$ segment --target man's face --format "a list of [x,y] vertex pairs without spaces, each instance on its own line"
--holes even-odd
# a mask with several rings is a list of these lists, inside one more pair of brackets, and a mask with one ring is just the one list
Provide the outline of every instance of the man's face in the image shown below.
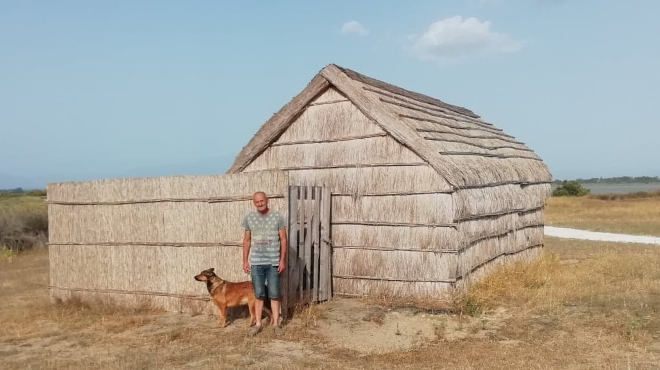
[[256,193],[253,199],[253,203],[259,212],[260,211],[265,211],[268,207],[268,199],[265,195],[261,193]]

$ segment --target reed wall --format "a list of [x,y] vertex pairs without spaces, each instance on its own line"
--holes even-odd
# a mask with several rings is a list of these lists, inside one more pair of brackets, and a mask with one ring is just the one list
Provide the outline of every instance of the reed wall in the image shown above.
[[328,88],[321,92],[318,96],[311,100],[309,106],[318,105],[324,103],[343,101],[349,100],[348,98],[335,88],[331,84]]
[[331,234],[333,245],[339,247],[347,246],[352,247],[373,248],[399,250],[425,250],[432,251],[457,249],[457,242],[460,238],[459,231],[453,227],[427,227],[421,226],[415,227],[386,225],[388,226],[368,226],[356,224],[340,224],[334,223],[332,227]]
[[250,199],[255,191],[264,191],[271,196],[271,207],[286,214],[287,206],[288,175],[279,172],[266,171],[222,176],[199,176],[109,180],[69,183],[48,184],[50,243],[50,286],[52,299],[67,299],[74,296],[84,300],[97,299],[124,305],[134,306],[149,303],[152,307],[170,310],[209,310],[206,301],[208,294],[204,284],[194,280],[193,276],[212,266],[220,276],[231,281],[250,280],[242,271],[242,244],[243,230],[240,225],[242,219],[253,207]]
[[518,262],[530,262],[536,260],[540,255],[542,251],[542,246],[531,247],[516,253],[502,255],[499,257],[492,260],[488,263],[475,269],[469,274],[455,283],[453,288],[459,290],[464,290],[471,284],[487,276],[495,270],[503,266]]
[[413,166],[377,166],[371,167],[355,166],[340,168],[321,168],[289,171],[291,184],[309,185],[320,184],[332,184],[332,192],[337,195],[366,196],[370,195],[421,194],[451,193],[453,188],[443,179],[438,174],[433,168],[425,164]]
[[453,224],[452,194],[430,194],[398,195],[353,197],[349,196],[333,196],[332,207],[332,222],[337,223],[366,223],[373,222],[393,225],[400,224],[413,224],[421,226],[431,226],[438,225],[445,226]]
[[333,251],[333,275],[345,277],[366,277],[371,278],[376,277],[387,280],[430,282],[440,281],[449,282],[454,278],[453,268],[456,264],[457,254],[425,251],[412,251],[356,249],[338,248]]
[[413,300],[437,300],[448,296],[454,289],[455,283],[435,282],[403,281],[394,281],[382,279],[373,279],[351,278],[333,277],[333,289],[334,293],[340,296],[359,296],[407,298]]
[[510,212],[535,209],[543,207],[545,202],[545,196],[542,196],[548,186],[547,184],[537,184],[524,187],[516,184],[507,184],[505,185],[467,189],[460,189],[454,193],[455,215],[456,219],[462,220],[476,217],[502,214]]
[[390,137],[382,136],[343,141],[279,146],[270,147],[247,167],[245,171],[256,171],[277,169],[284,170],[295,168],[312,168],[334,166],[345,166],[385,165],[391,163],[420,165],[425,164],[413,152],[398,143]]
[[[314,141],[333,140],[370,135],[385,134],[383,130],[371,121],[365,116],[349,101],[345,98],[342,100],[308,107],[291,125],[280,137],[274,144],[275,146],[280,145],[285,145],[302,141]],[[337,124],[341,122],[347,122],[351,124]]]

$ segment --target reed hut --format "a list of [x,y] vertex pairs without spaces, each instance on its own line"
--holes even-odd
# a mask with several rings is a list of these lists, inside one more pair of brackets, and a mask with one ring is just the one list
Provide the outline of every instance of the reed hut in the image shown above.
[[[546,165],[530,148],[469,110],[383,82],[332,64],[315,76],[305,89],[263,125],[238,156],[226,175],[120,179],[48,184],[50,284],[51,297],[55,300],[77,299],[108,302],[129,306],[147,306],[185,312],[214,312],[204,286],[192,279],[197,272],[212,266],[226,279],[236,281],[249,279],[241,270],[242,218],[252,208],[251,195],[258,190],[264,191],[272,198],[272,207],[289,215],[294,234],[307,239],[310,221],[299,217],[309,201],[294,198],[292,189],[301,186],[322,186],[323,206],[313,206],[323,214],[320,230],[311,228],[321,246],[321,270],[295,256],[288,261],[293,268],[304,266],[297,283],[310,278],[309,271],[325,271],[319,297],[335,294],[352,295],[384,294],[403,297],[437,298],[504,263],[537,257],[543,245],[544,204],[550,190],[551,175]],[[287,290],[295,294],[298,285],[291,283]]]
[[501,264],[516,260],[536,258],[543,244],[544,204],[550,192],[551,174],[541,158],[523,143],[469,110],[377,80],[336,65],[328,65],[313,79],[306,88],[263,125],[237,157],[228,173],[233,174],[266,171],[281,171],[288,174],[290,184],[324,186],[332,192],[331,230],[333,293],[347,295],[382,294],[417,297],[438,297]]

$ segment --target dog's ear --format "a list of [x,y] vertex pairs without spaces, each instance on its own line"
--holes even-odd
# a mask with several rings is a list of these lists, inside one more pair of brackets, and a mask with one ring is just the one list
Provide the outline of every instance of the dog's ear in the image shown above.
[[210,272],[214,272],[214,268],[210,268],[209,270]]

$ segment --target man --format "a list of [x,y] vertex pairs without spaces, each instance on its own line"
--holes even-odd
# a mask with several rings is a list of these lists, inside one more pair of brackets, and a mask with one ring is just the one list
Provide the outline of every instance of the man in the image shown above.
[[256,324],[250,331],[248,335],[253,336],[260,332],[262,328],[262,315],[264,303],[266,296],[271,300],[271,307],[273,315],[271,325],[274,329],[276,335],[280,335],[282,331],[279,322],[282,293],[280,287],[280,274],[286,270],[287,240],[286,224],[282,215],[278,212],[269,209],[267,195],[263,192],[258,192],[253,195],[253,203],[257,210],[247,214],[242,223],[244,229],[243,254],[243,270],[251,275],[256,298],[255,308]]

